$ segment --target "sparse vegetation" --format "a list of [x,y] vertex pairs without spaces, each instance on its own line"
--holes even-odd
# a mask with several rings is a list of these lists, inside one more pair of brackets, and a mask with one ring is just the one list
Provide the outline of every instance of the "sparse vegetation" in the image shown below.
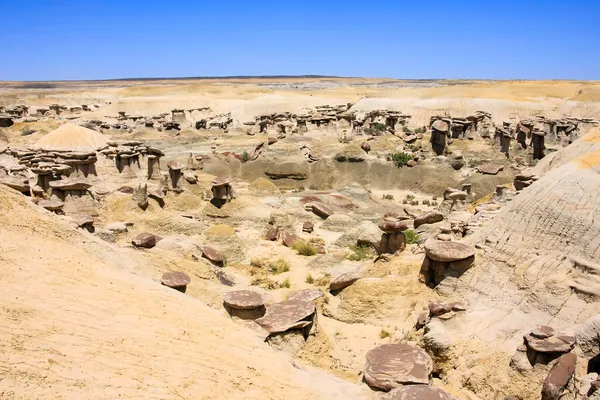
[[350,254],[347,258],[352,261],[361,261],[365,259],[373,258],[375,255],[372,248],[369,246],[353,246],[350,248],[353,252],[353,254]]
[[379,132],[383,132],[387,130],[387,126],[385,124],[381,123],[375,123],[372,125],[372,129]]
[[248,162],[250,160],[250,156],[248,152],[245,150],[244,150],[241,155],[241,161],[244,163]]
[[415,199],[415,196],[411,194],[407,194],[406,196],[406,200],[411,201]]
[[27,136],[32,134],[36,132],[36,130],[26,127],[21,130],[21,135],[23,136]]
[[430,206],[428,205],[430,205],[430,201],[426,199],[427,200],[422,200],[421,204],[424,205]]
[[426,128],[424,127],[419,127],[414,130],[415,134],[419,134],[424,133],[426,132]]
[[325,275],[315,280],[315,285],[319,287],[325,287],[329,286],[331,280],[331,276],[329,274],[325,274]]
[[250,285],[260,287],[267,290],[272,290],[277,288],[278,286],[277,282],[274,281],[268,278],[256,278],[251,281]]
[[409,201],[408,199],[403,199],[402,204],[406,205],[410,202]]
[[407,245],[408,244],[413,244],[418,243],[418,242],[420,239],[419,235],[413,230],[409,229],[409,230],[404,231],[404,233]]
[[291,286],[291,284],[289,278],[286,278],[284,281],[279,283],[279,288],[290,288]]
[[293,249],[297,251],[298,254],[305,256],[312,256],[317,254],[318,250],[315,246],[308,242],[304,240],[297,240],[292,247]]
[[394,196],[390,194],[384,194],[382,197],[383,200],[394,200]]
[[381,339],[383,339],[391,337],[391,333],[388,331],[382,328],[379,335]]
[[402,126],[402,132],[405,133],[409,133],[410,131],[410,129],[406,126]]
[[396,152],[398,153],[393,153],[391,156],[391,160],[394,162],[397,167],[401,167],[407,165],[409,161],[413,160],[413,156],[411,154],[403,152]]
[[279,274],[290,271],[290,265],[288,261],[282,258],[277,259],[277,260],[269,262],[269,267],[270,271],[274,274]]
[[305,282],[308,284],[312,284],[316,281],[315,280],[311,274],[309,273],[308,273],[305,279]]

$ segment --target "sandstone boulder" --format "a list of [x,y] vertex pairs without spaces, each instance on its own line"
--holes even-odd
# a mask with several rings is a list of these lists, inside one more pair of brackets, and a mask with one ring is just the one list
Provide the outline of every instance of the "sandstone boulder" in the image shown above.
[[304,289],[296,292],[289,297],[288,300],[309,301],[314,301],[318,299],[319,298],[323,297],[323,293],[319,290],[313,289]]
[[218,250],[211,246],[204,246],[202,249],[202,253],[204,257],[210,261],[215,264],[221,264],[225,261],[223,256]]
[[430,375],[433,367],[433,363],[430,357],[423,349],[413,346],[405,344],[384,344],[373,349],[368,352],[366,358],[366,364],[364,372],[364,381],[371,386],[385,391],[389,391],[400,386],[410,384],[428,384]]
[[157,236],[151,233],[146,232],[138,235],[133,239],[132,238],[132,243],[135,247],[148,248],[153,248],[156,244],[156,242],[161,239]]
[[316,310],[315,306],[313,302],[297,300],[289,300],[275,304],[267,308],[266,313],[263,317],[256,320],[255,322],[271,333],[275,333],[284,332],[293,329],[297,329],[306,327],[311,324]]
[[542,386],[542,400],[557,400],[563,397],[563,393],[574,374],[577,361],[577,356],[571,352],[560,357],[550,370]]
[[432,211],[427,213],[419,215],[414,221],[414,229],[416,229],[420,226],[425,224],[429,224],[436,223],[442,221],[443,221],[444,217],[443,214],[438,211]]
[[500,164],[488,163],[486,164],[480,165],[476,167],[477,171],[483,174],[496,175],[505,168],[504,167],[504,166]]

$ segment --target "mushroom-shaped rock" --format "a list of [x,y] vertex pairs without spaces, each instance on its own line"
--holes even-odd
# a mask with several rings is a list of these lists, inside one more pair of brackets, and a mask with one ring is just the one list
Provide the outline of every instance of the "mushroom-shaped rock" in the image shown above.
[[432,211],[418,216],[414,221],[414,228],[416,229],[420,226],[426,224],[431,224],[442,221],[444,220],[443,214],[438,211]]
[[383,397],[384,400],[456,400],[456,399],[443,390],[427,385],[407,385],[393,390]]
[[136,247],[148,248],[152,248],[157,244],[155,243],[159,240],[157,236],[151,233],[146,232],[138,235],[132,240],[132,244]]
[[447,132],[448,130],[448,125],[447,123],[443,121],[438,119],[432,124],[432,128],[438,131],[443,132]]
[[378,225],[379,229],[386,233],[393,233],[400,232],[404,231],[408,229],[408,225],[405,221],[401,221],[391,218],[385,217]]
[[316,215],[323,219],[326,219],[334,213],[332,209],[328,206],[322,203],[318,202],[312,204],[312,212]]
[[49,211],[59,211],[63,209],[64,205],[63,201],[57,200],[42,200],[37,204],[41,207]]
[[329,287],[330,290],[335,291],[340,290],[351,285],[359,279],[361,278],[361,274],[357,271],[352,271],[354,272],[349,272],[341,275],[332,280]]
[[202,249],[203,256],[209,260],[210,261],[214,263],[220,264],[224,262],[224,258],[223,256],[218,250],[211,246],[204,246]]
[[428,384],[430,375],[433,368],[433,363],[430,357],[423,349],[413,346],[405,344],[384,344],[369,351],[366,356],[366,364],[364,374],[364,379],[366,383],[373,387],[388,391],[406,384]]
[[560,357],[558,360],[550,370],[542,386],[542,400],[553,400],[562,398],[563,391],[565,390],[575,371],[577,360],[577,356],[571,352]]
[[310,233],[312,233],[314,229],[314,225],[313,222],[309,221],[305,221],[302,228],[303,232]]
[[184,167],[185,166],[177,161],[174,160],[167,163],[169,170],[176,171],[181,171]]
[[560,354],[569,352],[573,347],[575,343],[575,337],[563,335],[561,336],[553,336],[543,339],[539,339],[530,334],[524,336],[527,347],[539,353],[556,353]]
[[162,275],[161,279],[161,283],[165,286],[176,289],[184,288],[191,282],[191,278],[186,274],[182,272],[176,271],[170,271]]
[[243,310],[250,310],[259,308],[264,306],[265,302],[263,295],[255,291],[249,290],[239,290],[225,293],[223,300],[226,305],[234,309]]
[[447,197],[449,199],[447,200],[458,201],[463,201],[467,199],[468,195],[468,193],[463,191],[455,191],[457,192],[449,193]]
[[72,179],[67,179],[60,180],[54,181],[50,181],[49,186],[53,189],[65,191],[81,191],[89,189],[93,185],[86,180],[80,179]]
[[477,171],[483,174],[495,175],[497,174],[504,169],[504,166],[499,164],[488,163],[476,167]]
[[24,179],[17,178],[13,177],[6,177],[4,178],[0,178],[0,184],[3,184],[9,187],[22,193],[28,193],[30,189],[30,188],[26,180]]
[[265,315],[261,318],[254,321],[271,333],[277,333],[284,332],[291,329],[297,329],[306,327],[312,323],[312,318],[316,310],[315,304],[313,302],[297,300],[289,300],[275,304],[267,308]]
[[472,246],[458,242],[451,242],[434,240],[430,240],[425,243],[424,247],[427,255],[431,260],[442,262],[451,262],[466,259],[475,255],[476,249]]
[[304,289],[296,292],[292,295],[290,296],[288,300],[311,301],[317,300],[319,298],[323,297],[323,293],[319,290],[313,289]]

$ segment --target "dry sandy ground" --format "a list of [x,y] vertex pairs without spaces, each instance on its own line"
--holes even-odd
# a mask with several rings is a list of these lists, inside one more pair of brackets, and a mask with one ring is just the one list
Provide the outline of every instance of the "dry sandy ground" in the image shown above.
[[307,367],[294,367],[290,361],[253,337],[251,333],[192,298],[167,289],[152,281],[129,273],[136,261],[124,256],[108,244],[74,231],[58,222],[57,218],[31,207],[23,197],[5,187],[0,187],[0,284],[3,288],[0,315],[3,322],[0,328],[0,399],[106,399],[127,398],[168,399],[211,399],[216,397],[231,399],[331,399],[366,398],[360,388]]

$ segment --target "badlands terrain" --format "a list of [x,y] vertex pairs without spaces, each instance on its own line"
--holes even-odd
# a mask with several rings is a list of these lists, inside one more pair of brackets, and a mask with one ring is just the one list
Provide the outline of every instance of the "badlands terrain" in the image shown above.
[[76,82],[0,82],[0,286],[0,399],[386,399],[390,400],[565,399],[600,399],[600,124],[600,83],[568,81],[409,81],[380,79],[298,77]]

